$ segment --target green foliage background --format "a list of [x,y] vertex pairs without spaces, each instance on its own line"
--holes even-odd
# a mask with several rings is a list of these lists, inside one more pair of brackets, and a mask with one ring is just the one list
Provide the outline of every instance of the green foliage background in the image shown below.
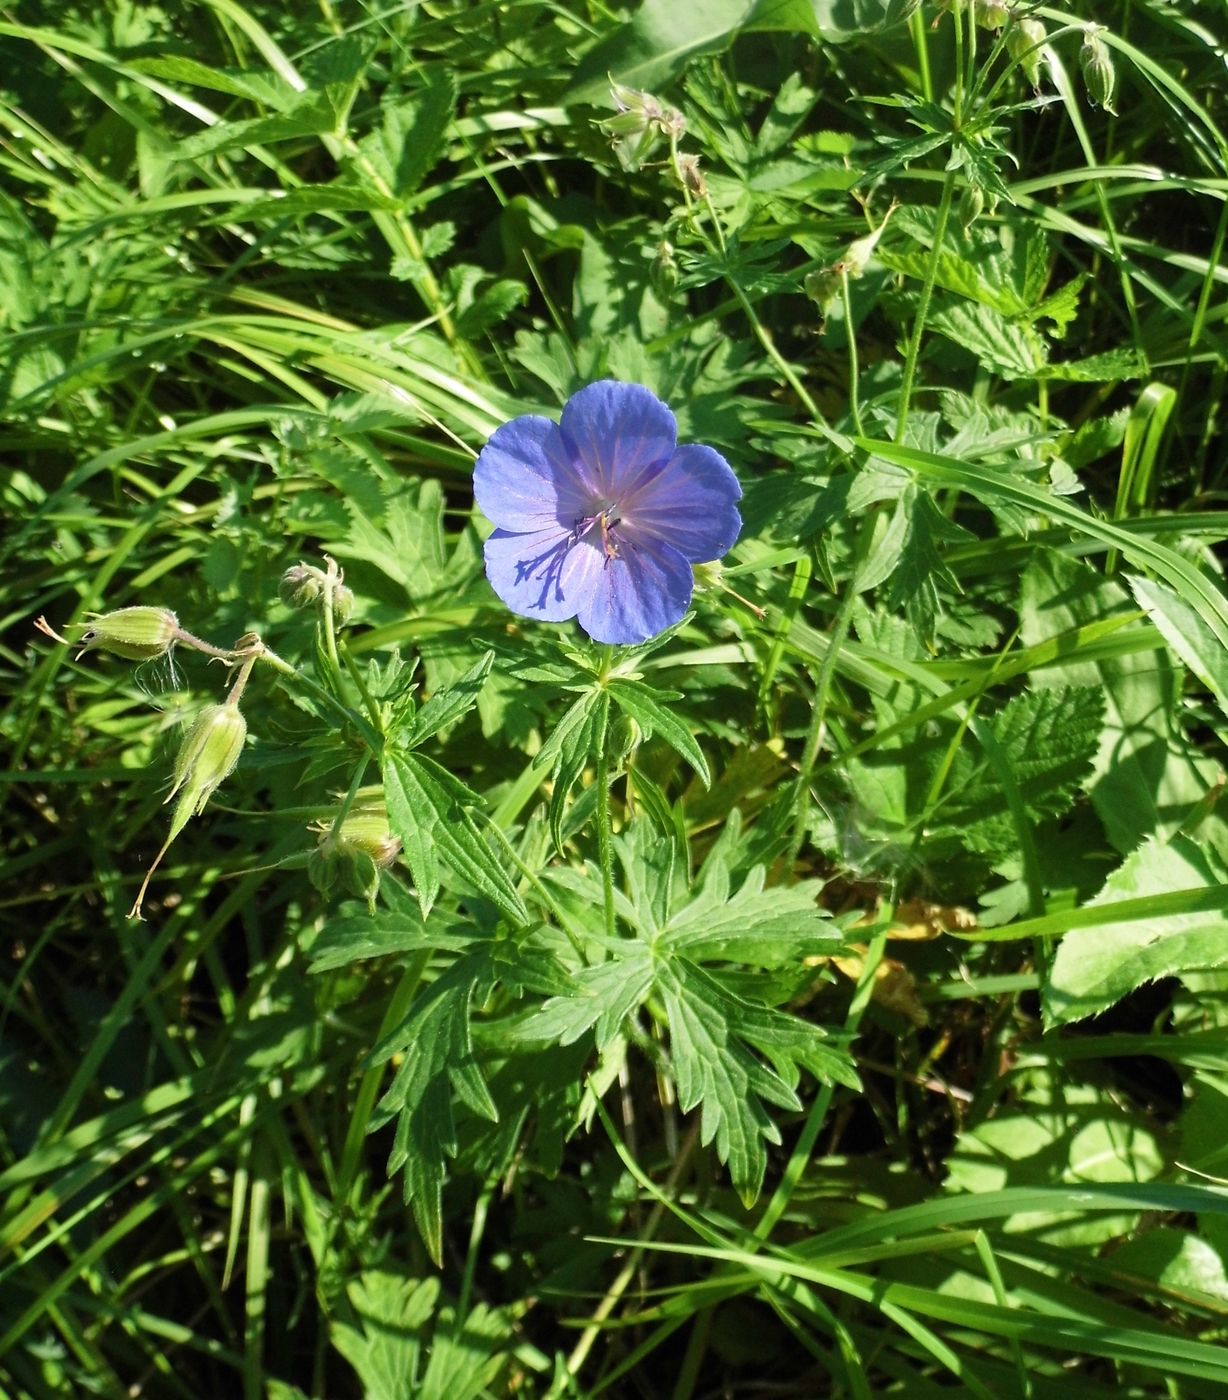
[[[0,396],[3,400],[0,937],[0,1392],[25,1400],[90,1395],[305,1397],[695,1395],[1217,1397],[1227,1385],[1227,827],[1217,808],[1228,697],[1224,406],[1228,211],[1224,7],[1216,0],[1119,0],[1032,9],[872,0],[412,3],[41,3],[0,16]],[[745,533],[677,630],[612,655],[565,628],[514,620],[484,582],[470,467],[493,428],[605,376],[647,384],[677,412],[682,440],[716,445],[744,483]],[[281,661],[255,667],[243,701],[251,738],[236,772],[170,847],[139,922],[125,912],[168,827],[163,805],[182,724],[225,693],[224,669],[189,648],[143,666],[54,646],[32,630],[135,604],[159,605],[221,649],[253,630]],[[277,599],[283,570],[328,556],[344,567],[353,615],[296,612]],[[387,871],[326,845],[343,802],[374,804],[403,849]],[[658,102],[643,129],[610,131],[610,77]]]

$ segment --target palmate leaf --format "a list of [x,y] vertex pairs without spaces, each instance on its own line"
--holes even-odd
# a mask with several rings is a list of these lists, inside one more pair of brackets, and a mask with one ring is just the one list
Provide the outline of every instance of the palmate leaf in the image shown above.
[[465,807],[478,805],[477,795],[424,755],[390,749],[385,751],[382,772],[390,828],[403,844],[403,856],[410,869],[424,918],[429,912],[442,886],[440,861],[470,888],[491,901],[501,913],[520,926],[529,923],[529,915],[511,879],[480,833]]
[[[821,1078],[860,1087],[846,1055],[823,1044],[819,1030],[807,1023],[738,998],[697,965],[677,957],[661,965],[655,982],[669,1024],[672,1067],[682,1110],[701,1109],[701,1142],[714,1143],[719,1159],[727,1165],[735,1188],[746,1204],[752,1203],[761,1187],[767,1160],[766,1143],[778,1144],[781,1136],[765,1105],[797,1110],[802,1106],[795,1091],[800,1064]],[[754,1051],[767,1055],[776,1068],[770,1070]]]
[[777,966],[821,951],[832,952],[832,946],[843,941],[843,933],[815,901],[823,887],[820,881],[802,881],[793,885],[765,888],[765,869],[758,865],[751,870],[734,896],[728,897],[728,870],[711,871],[694,900],[667,922],[665,945],[685,952],[688,958],[704,961],[729,961],[760,967]]
[[659,692],[638,681],[616,678],[608,686],[611,697],[622,711],[636,721],[646,738],[656,735],[682,756],[692,767],[706,787],[710,785],[710,773],[704,756],[688,727],[667,707],[669,702],[680,698],[676,692]]
[[457,1141],[452,1092],[474,1112],[493,1121],[499,1117],[473,1053],[469,1022],[470,1006],[489,997],[496,977],[487,951],[480,951],[461,958],[415,1000],[407,1015],[372,1052],[376,1065],[402,1054],[402,1061],[371,1122],[372,1131],[396,1119],[396,1129],[388,1166],[390,1174],[404,1169],[404,1193],[430,1253],[438,1264],[442,1251],[442,1192],[446,1157],[456,1155]]

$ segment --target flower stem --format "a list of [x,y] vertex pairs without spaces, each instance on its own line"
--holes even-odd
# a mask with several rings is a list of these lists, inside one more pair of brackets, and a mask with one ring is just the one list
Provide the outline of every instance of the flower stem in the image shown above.
[[849,278],[847,267],[841,267],[841,281],[844,319],[849,358],[849,407],[856,434],[860,437],[865,437],[865,432],[860,412],[859,391],[859,362],[855,331],[853,323]]
[[599,728],[599,741],[596,769],[596,819],[599,863],[601,872],[605,931],[607,938],[612,940],[617,936],[615,915],[612,828],[610,801],[610,789],[611,779],[609,757],[610,745],[609,741],[610,697],[606,692],[602,698],[602,711]]
[[948,173],[945,178],[934,229],[932,245],[906,357],[903,380],[898,404],[895,441],[903,442],[922,339],[930,305],[951,208],[955,183],[955,173]]

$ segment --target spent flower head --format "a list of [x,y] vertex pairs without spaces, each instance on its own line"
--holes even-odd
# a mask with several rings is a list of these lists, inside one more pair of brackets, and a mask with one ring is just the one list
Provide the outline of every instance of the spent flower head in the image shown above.
[[477,459],[473,478],[477,506],[497,528],[485,543],[486,573],[497,595],[515,614],[556,623],[574,618],[595,641],[616,644],[639,643],[657,635],[683,618],[693,594],[693,565],[722,558],[741,533],[740,485],[723,457],[710,446],[677,444],[677,421],[668,407],[644,386],[605,380],[581,388],[564,406],[559,424],[535,414],[514,419],[496,430]]

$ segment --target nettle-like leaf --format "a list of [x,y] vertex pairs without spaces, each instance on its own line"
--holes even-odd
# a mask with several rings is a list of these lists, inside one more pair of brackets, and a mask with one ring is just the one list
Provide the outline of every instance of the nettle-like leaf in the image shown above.
[[455,1156],[458,1147],[453,1094],[474,1113],[494,1121],[498,1115],[473,1052],[470,1028],[470,1006],[485,1001],[494,986],[495,974],[488,949],[464,955],[416,999],[405,1017],[374,1050],[372,1058],[377,1065],[401,1055],[401,1063],[371,1122],[372,1131],[395,1119],[396,1129],[388,1166],[390,1174],[404,1169],[404,1193],[432,1257],[439,1263],[442,1252],[442,1193],[446,1157]]
[[[1162,977],[1222,969],[1224,961],[1224,912],[1171,912],[1159,897],[1181,891],[1222,891],[1228,878],[1228,869],[1212,848],[1179,834],[1167,843],[1153,836],[1128,857],[1085,908],[1131,901],[1130,917],[1117,922],[1072,930],[1061,939],[1043,988],[1043,1009],[1047,1023],[1060,1024],[1098,1014],[1138,987]],[[1157,908],[1152,914],[1134,902],[1156,896]]]
[[401,94],[384,99],[381,126],[359,143],[362,153],[383,184],[398,198],[405,199],[414,193],[442,153],[446,133],[451,121],[456,101],[456,81],[441,69],[433,69],[424,85],[411,95]]
[[997,765],[969,737],[957,752],[943,798],[932,815],[931,841],[955,840],[967,850],[1000,858],[1018,846],[1013,819],[1004,801],[999,764],[1007,764],[1029,819],[1059,815],[1067,810],[1092,770],[1104,721],[1104,697],[1098,689],[1072,686],[1034,691],[1012,698],[992,721],[992,735],[998,750]]

